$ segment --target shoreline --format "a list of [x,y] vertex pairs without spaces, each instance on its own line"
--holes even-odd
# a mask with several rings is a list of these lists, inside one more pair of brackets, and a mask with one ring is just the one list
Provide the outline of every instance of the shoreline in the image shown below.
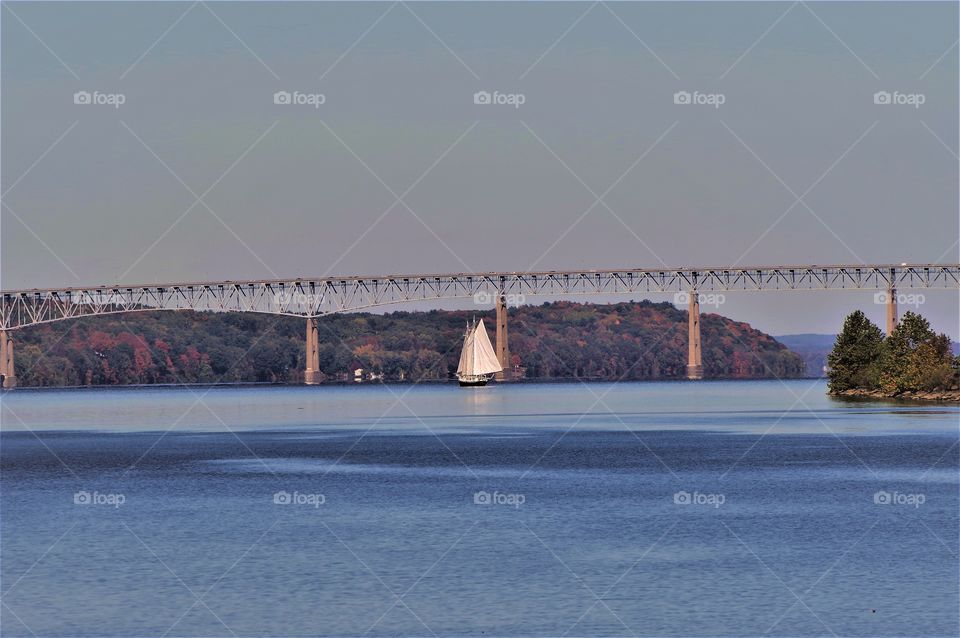
[[[337,380],[308,385],[301,382],[214,382],[138,384],[48,386],[19,386],[4,390],[4,392],[19,391],[65,390],[126,389],[228,388],[283,387],[368,387],[386,385],[456,385],[456,379],[425,379],[418,381],[402,381],[398,380],[366,381],[361,382]],[[506,382],[491,382],[489,386],[546,384],[611,383],[658,383],[662,382],[681,383],[688,383],[693,381],[682,377],[668,377],[652,379],[615,379],[593,378],[556,377],[552,378],[531,378],[517,379]],[[825,377],[783,377],[779,379],[772,377],[710,377],[695,381],[699,382],[710,382],[742,381],[747,382],[767,381],[826,380]]]
[[868,399],[875,399],[893,401],[915,401],[938,402],[960,402],[960,389],[928,391],[908,391],[903,393],[892,395],[879,390],[872,390],[856,388],[837,392],[828,392],[829,396],[837,398]]

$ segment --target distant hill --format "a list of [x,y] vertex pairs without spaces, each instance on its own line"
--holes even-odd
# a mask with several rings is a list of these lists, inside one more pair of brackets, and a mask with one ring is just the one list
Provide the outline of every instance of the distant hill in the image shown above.
[[[93,317],[17,330],[16,365],[21,386],[101,385],[208,382],[301,382],[305,356],[305,321],[299,318],[237,313],[171,312],[167,311]],[[525,369],[527,378],[636,379],[683,378],[687,355],[687,313],[670,304],[643,301],[605,305],[560,302],[510,308],[510,346],[514,364]],[[350,379],[357,367],[388,380],[450,379],[456,370],[465,324],[473,317],[486,319],[491,340],[494,336],[493,310],[401,312],[386,314],[352,313],[320,318],[320,367],[329,379]],[[716,314],[701,315],[703,365],[707,376],[745,378],[802,376],[803,360],[769,335]]]
[[774,338],[804,359],[806,376],[811,377],[825,377],[824,368],[826,364],[826,359],[833,346],[837,335],[804,333],[805,334],[781,335]]

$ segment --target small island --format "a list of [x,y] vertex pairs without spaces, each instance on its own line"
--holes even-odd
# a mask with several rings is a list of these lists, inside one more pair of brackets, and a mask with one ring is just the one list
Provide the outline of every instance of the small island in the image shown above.
[[908,311],[889,336],[885,337],[880,328],[869,320],[862,311],[857,310],[846,317],[843,327],[827,360],[828,394],[835,396],[943,401],[960,401],[960,357],[953,356],[950,338],[945,334],[935,334],[928,321],[919,314]]

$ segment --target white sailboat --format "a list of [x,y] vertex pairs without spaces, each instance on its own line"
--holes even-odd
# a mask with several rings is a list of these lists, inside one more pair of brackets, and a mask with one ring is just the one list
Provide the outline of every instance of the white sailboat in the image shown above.
[[460,386],[484,386],[494,374],[502,370],[488,336],[482,319],[472,327],[468,324],[457,372],[457,376]]

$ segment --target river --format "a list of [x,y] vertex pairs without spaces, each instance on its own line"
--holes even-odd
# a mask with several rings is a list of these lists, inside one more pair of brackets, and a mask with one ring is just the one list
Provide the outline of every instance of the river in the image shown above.
[[739,636],[749,635],[958,636],[958,432],[960,407],[929,403],[907,404],[843,401],[826,397],[823,380],[517,384],[465,389],[443,385],[16,390],[2,394],[0,550],[3,636],[456,636]]

